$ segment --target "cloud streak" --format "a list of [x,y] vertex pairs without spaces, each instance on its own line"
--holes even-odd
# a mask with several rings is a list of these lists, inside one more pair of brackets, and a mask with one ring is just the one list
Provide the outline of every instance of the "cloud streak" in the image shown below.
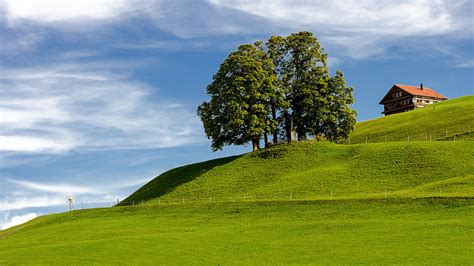
[[[472,0],[449,1],[445,0],[361,0],[324,1],[320,0],[273,0],[252,1],[242,0],[162,1],[154,0],[132,1],[112,1],[108,0],[68,2],[57,0],[31,1],[25,0],[6,0],[4,8],[8,23],[13,27],[21,27],[23,20],[68,32],[81,31],[91,32],[104,30],[103,26],[127,23],[139,18],[152,24],[159,29],[177,36],[179,40],[173,43],[162,39],[149,38],[145,43],[122,43],[117,46],[127,49],[206,49],[214,43],[202,41],[216,36],[248,35],[248,40],[252,41],[255,36],[267,36],[273,34],[285,34],[296,31],[307,30],[314,31],[326,47],[330,47],[336,53],[336,57],[346,56],[356,59],[360,59],[385,53],[389,47],[394,45],[416,47],[414,39],[426,39],[449,36],[450,40],[459,38],[472,39],[474,23],[472,19]],[[26,30],[16,37],[14,42],[28,50],[42,39],[37,33]],[[439,39],[432,44],[436,45]],[[425,40],[424,45],[429,45]]]
[[15,185],[15,192],[8,195],[3,195],[4,199],[0,201],[0,211],[6,212],[14,210],[19,210],[33,208],[42,208],[58,206],[66,206],[66,196],[71,195],[78,201],[88,204],[95,203],[107,203],[114,202],[119,196],[124,189],[139,187],[149,181],[149,178],[143,179],[134,179],[126,181],[117,182],[110,184],[96,185],[92,187],[83,185],[59,182],[49,183],[43,183],[17,179],[7,178],[7,183]]
[[54,153],[85,149],[122,149],[174,147],[194,143],[201,140],[198,120],[194,113],[181,104],[169,99],[160,99],[153,87],[129,80],[127,74],[108,66],[94,65],[67,64],[58,66],[47,66],[39,68],[1,68],[0,87],[0,152],[25,152]]

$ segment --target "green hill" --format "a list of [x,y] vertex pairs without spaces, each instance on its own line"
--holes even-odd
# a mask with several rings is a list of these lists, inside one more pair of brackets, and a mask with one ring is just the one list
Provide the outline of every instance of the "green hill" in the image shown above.
[[[471,132],[459,135],[455,141],[415,141],[417,134],[430,130],[433,140],[451,140],[435,134],[457,127],[463,129],[473,127],[473,95],[440,103],[423,109],[364,122],[358,124],[350,145],[311,141],[278,145],[261,151],[183,166],[163,173],[138,190],[114,208],[85,210],[40,217],[25,224],[0,232],[0,264],[171,264],[429,264],[472,264],[474,257],[472,246],[474,179],[474,143]],[[409,141],[402,138],[407,132],[413,133]],[[369,132],[371,140],[365,145],[365,137]],[[362,144],[355,144],[357,138],[364,138]],[[385,143],[385,135],[390,137]]]
[[453,140],[455,134],[457,139],[474,140],[474,95],[470,95],[441,102],[408,112],[392,115],[358,123],[350,137],[350,143],[363,143],[367,142],[371,143],[378,142],[407,141],[446,140]]
[[224,201],[262,199],[283,200],[292,199],[326,199],[330,197],[337,198],[358,198],[390,196],[406,196],[409,191],[417,191],[417,196],[438,196],[441,188],[441,195],[464,196],[474,196],[472,184],[474,180],[474,141],[440,142],[378,143],[377,144],[341,145],[329,143],[320,143],[308,141],[277,146],[270,149],[235,157],[224,158],[180,167],[164,173],[147,184],[121,203],[124,205],[149,201],[162,203],[185,200],[203,201],[214,200]]

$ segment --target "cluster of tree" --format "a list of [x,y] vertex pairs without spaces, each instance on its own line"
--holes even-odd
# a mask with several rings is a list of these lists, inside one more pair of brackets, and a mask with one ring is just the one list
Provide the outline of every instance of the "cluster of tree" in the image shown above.
[[311,137],[317,137],[333,140],[346,138],[355,125],[356,112],[351,107],[354,100],[352,94],[353,88],[346,86],[343,74],[340,70],[331,78],[327,64],[327,55],[311,32],[298,32],[285,37],[273,36],[264,44],[260,41],[239,46],[237,50],[229,54],[207,87],[207,93],[211,99],[198,107],[198,114],[203,123],[206,134],[212,143],[211,147],[215,151],[226,145],[242,145],[252,141],[253,150],[257,150],[262,136],[267,145],[270,135],[274,144],[283,139],[289,141]]

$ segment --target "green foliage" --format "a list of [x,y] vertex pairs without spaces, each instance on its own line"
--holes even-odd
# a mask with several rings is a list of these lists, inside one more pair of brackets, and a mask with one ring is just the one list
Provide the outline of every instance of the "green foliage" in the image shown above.
[[252,140],[254,148],[258,148],[258,142],[262,134],[273,131],[277,126],[275,122],[270,119],[271,111],[269,105],[270,101],[275,98],[274,87],[273,63],[262,50],[260,42],[252,45],[241,45],[237,51],[231,53],[220,67],[212,82],[206,89],[211,101],[202,103],[198,108],[198,113],[203,123],[206,134],[211,140],[213,150],[221,149],[225,145],[242,145]]
[[369,143],[379,142],[408,141],[450,140],[454,140],[453,135],[457,135],[456,140],[474,140],[473,134],[474,130],[474,95],[470,95],[436,103],[428,106],[411,111],[392,115],[362,122],[357,124],[354,131],[350,136],[350,143],[366,143],[366,138]]
[[278,78],[278,86],[285,96],[284,100],[279,107],[280,115],[279,120],[287,139],[291,139],[291,130],[295,128],[299,139],[305,139],[309,136],[323,135],[328,139],[345,138],[353,128],[355,121],[355,112],[350,107],[353,102],[352,88],[346,86],[342,72],[338,71],[335,77],[330,77],[327,65],[327,55],[311,32],[298,32],[285,37],[275,36],[271,37],[266,44],[269,56],[273,61],[275,68],[274,72]]
[[325,99],[325,104],[326,108],[319,110],[323,119],[312,127],[317,129],[311,133],[316,134],[323,134],[327,139],[335,141],[339,139],[346,139],[353,130],[356,123],[356,111],[351,108],[351,105],[355,102],[352,94],[353,88],[346,86],[343,74],[341,71],[337,71],[335,76],[331,77],[328,84],[328,93]]
[[267,142],[267,134],[273,134],[273,143],[278,142],[278,132],[284,130],[287,139],[291,141],[291,129],[296,129],[300,139],[306,139],[308,135],[323,135],[328,139],[346,138],[355,123],[355,113],[350,106],[353,102],[352,88],[346,86],[342,72],[338,71],[335,77],[330,77],[326,62],[327,57],[316,38],[309,32],[298,32],[285,37],[272,36],[266,44],[266,52],[261,42],[241,45],[237,51],[231,53],[218,70],[207,90],[211,100],[203,103],[198,107],[198,113],[203,123],[206,134],[211,140],[211,147],[215,151],[226,145],[239,145],[252,141],[254,150],[258,149],[259,141],[263,134]]
[[466,265],[471,264],[474,256],[472,248],[472,199],[382,199],[378,200],[339,200],[331,201],[235,203],[197,205],[143,206],[78,211],[41,217],[21,226],[0,232],[0,265],[27,265],[31,264],[50,265],[157,265],[268,264],[274,265],[287,264],[387,264]]

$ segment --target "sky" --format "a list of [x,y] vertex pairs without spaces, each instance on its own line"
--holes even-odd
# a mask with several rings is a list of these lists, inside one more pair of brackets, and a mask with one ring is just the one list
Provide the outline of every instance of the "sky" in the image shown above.
[[267,39],[273,35],[285,35],[300,31],[312,31],[328,54],[330,71],[343,70],[347,85],[354,87],[355,103],[359,121],[380,117],[382,109],[378,102],[394,83],[428,86],[450,98],[474,94],[474,0],[337,0],[331,1],[275,0],[271,1],[221,0],[184,1],[152,0],[0,0],[0,228],[4,229],[45,214],[68,211],[66,197],[72,194],[76,208],[105,207],[125,197],[154,177],[170,168],[194,162],[248,152],[252,147],[225,147],[222,151],[212,152],[196,112],[197,106],[208,98],[204,90],[227,55],[241,44]]

